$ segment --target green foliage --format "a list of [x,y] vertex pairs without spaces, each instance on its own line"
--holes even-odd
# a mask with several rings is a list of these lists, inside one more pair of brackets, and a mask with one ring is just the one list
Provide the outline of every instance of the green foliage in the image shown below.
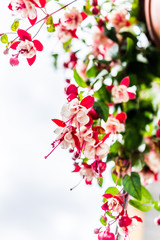
[[135,172],[133,172],[132,171],[131,176],[127,175],[122,179],[122,183],[125,191],[129,194],[135,198],[139,200],[141,200],[142,196],[141,189],[141,184],[139,174]]
[[99,100],[95,102],[93,106],[94,110],[99,114],[100,118],[104,120],[106,122],[108,118],[109,114],[109,109],[108,105],[106,105],[103,101]]
[[55,31],[55,27],[53,21],[53,17],[51,16],[49,16],[46,21],[47,28],[48,32],[54,32]]
[[13,31],[17,31],[17,30],[19,26],[19,20],[17,19],[16,18],[11,26],[11,30]]
[[87,85],[85,81],[81,78],[76,69],[74,69],[74,78],[76,82],[79,86],[83,88],[87,87]]
[[102,187],[103,183],[103,179],[104,178],[100,177],[100,180],[98,176],[97,181],[99,186]]
[[7,42],[8,44],[8,38],[7,34],[5,34],[1,36],[1,42],[6,44]]
[[[105,193],[109,193],[113,195],[113,196],[118,194],[119,192],[119,190],[115,187],[109,187],[105,192]],[[104,199],[105,202],[108,200]]]
[[107,225],[107,223],[106,219],[102,216],[100,219],[101,224],[105,226]]

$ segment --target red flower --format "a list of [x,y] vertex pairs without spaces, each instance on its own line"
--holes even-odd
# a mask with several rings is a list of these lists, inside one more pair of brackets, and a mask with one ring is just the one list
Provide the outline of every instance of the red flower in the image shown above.
[[119,215],[123,215],[124,213],[124,209],[123,207],[124,201],[123,197],[119,195],[114,195],[114,196],[111,194],[107,193],[102,196],[107,199],[107,202],[102,205],[102,208],[103,210],[109,212],[107,211],[112,211],[110,212],[115,213]]

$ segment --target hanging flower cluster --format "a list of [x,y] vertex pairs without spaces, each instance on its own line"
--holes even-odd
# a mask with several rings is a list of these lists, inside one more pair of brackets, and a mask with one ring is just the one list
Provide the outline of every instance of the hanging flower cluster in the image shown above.
[[[65,91],[67,99],[61,110],[61,119],[51,119],[57,127],[54,132],[56,136],[52,144],[52,150],[45,158],[49,157],[58,146],[68,150],[72,155],[74,173],[78,173],[88,186],[93,184],[96,178],[100,187],[103,187],[103,179],[106,175],[108,165],[112,162],[114,166],[111,171],[114,186],[108,188],[103,195],[103,203],[102,207],[103,215],[100,220],[105,229],[100,228],[94,229],[99,240],[118,240],[120,235],[126,240],[130,233],[138,223],[142,223],[142,219],[137,216],[130,217],[127,211],[128,203],[138,209],[145,212],[154,209],[160,212],[160,200],[154,200],[146,186],[157,181],[160,168],[160,136],[159,103],[155,103],[155,97],[159,94],[157,90],[160,84],[159,75],[160,55],[156,47],[150,42],[144,29],[139,23],[138,6],[133,0],[120,2],[116,0],[84,0],[78,7],[74,6],[75,0],[49,14],[48,11],[49,1],[43,0],[10,0],[9,9],[23,18],[28,18],[31,25],[25,30],[19,26],[19,20],[15,20],[11,27],[16,36],[12,41],[8,39],[8,34],[1,34],[1,42],[7,45],[4,54],[11,52],[10,65],[15,66],[19,64],[19,55],[25,56],[30,67],[35,61],[37,52],[44,50],[41,41],[33,39],[45,25],[49,33],[57,37],[59,46],[63,48],[63,58],[58,50],[52,54],[55,66],[59,66],[62,62],[67,71],[73,73],[71,79],[67,77]],[[54,22],[52,15],[59,11],[63,13],[58,21]],[[34,37],[30,33],[33,27],[42,23]],[[44,17],[37,21],[38,14],[40,10],[44,13]],[[114,234],[111,228],[112,224],[116,224],[117,228]],[[159,217],[155,221],[156,225],[160,225]]]

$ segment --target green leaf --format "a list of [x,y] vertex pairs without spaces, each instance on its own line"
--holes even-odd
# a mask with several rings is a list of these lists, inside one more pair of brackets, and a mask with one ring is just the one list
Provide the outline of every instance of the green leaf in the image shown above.
[[109,91],[107,91],[106,87],[103,83],[102,85],[98,90],[94,92],[94,97],[98,98],[98,99],[103,101],[104,102],[110,102],[111,98],[111,93],[110,95]]
[[158,211],[160,211],[160,201],[153,201],[154,205],[154,208]]
[[106,226],[107,225],[107,221],[105,220],[103,216],[100,218],[100,223],[101,221],[102,225]]
[[141,201],[143,203],[152,203],[153,202],[153,198],[149,191],[143,186],[141,186],[141,192],[142,196]]
[[8,38],[7,34],[5,34],[1,36],[1,42],[4,43],[8,43]]
[[[97,181],[99,186],[102,187],[103,184],[103,178],[101,176],[99,180],[99,177],[97,178]],[[100,180],[100,181],[99,181]]]
[[87,85],[85,81],[81,78],[76,69],[74,69],[74,78],[76,82],[79,86],[83,88],[87,87]]
[[105,28],[104,32],[106,36],[112,40],[112,41],[117,42],[118,42],[117,36],[116,35],[116,31],[114,27],[112,27],[109,29]]
[[[115,184],[119,186],[123,185],[122,184],[122,178],[120,178],[119,179],[117,175],[112,172],[111,176],[112,174],[112,178]],[[118,179],[117,181],[117,177]]]
[[142,203],[139,201],[133,200],[129,200],[129,204],[136,208],[140,210],[140,211],[147,212],[153,209],[154,205],[154,204],[151,203],[151,204],[146,205]]
[[96,77],[98,73],[98,70],[96,66],[93,66],[87,70],[86,74],[89,78],[94,77]]
[[46,25],[50,25],[47,27],[48,32],[54,32],[55,31],[55,27],[53,22],[53,18],[54,17],[50,16],[47,18]]
[[11,30],[13,31],[17,31],[17,30],[19,26],[19,21],[20,20],[16,19],[15,20],[11,26]]
[[141,200],[141,187],[140,178],[138,174],[139,173],[133,172],[132,171],[131,176],[127,175],[126,174],[122,181],[123,187],[124,185],[124,190],[133,197],[139,200]]
[[[105,192],[105,193],[109,193],[113,195],[113,196],[118,194],[119,192],[119,190],[115,187],[109,187]],[[106,201],[107,201],[107,200],[106,199]]]
[[52,56],[54,60],[53,64],[56,69],[57,67],[58,54],[52,54]]
[[53,17],[51,16],[49,16],[46,21],[46,25],[50,25],[53,24]]
[[104,120],[106,122],[108,118],[109,114],[109,109],[108,105],[107,105],[102,101],[99,100],[95,102],[93,106],[94,110],[99,114],[100,118]]

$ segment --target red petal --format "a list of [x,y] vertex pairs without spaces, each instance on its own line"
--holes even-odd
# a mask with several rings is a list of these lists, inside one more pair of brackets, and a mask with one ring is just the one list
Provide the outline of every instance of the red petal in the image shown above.
[[143,222],[141,218],[137,216],[133,216],[135,217],[131,217],[137,220],[139,222]]
[[107,134],[101,139],[101,142],[103,142],[110,136],[111,132]]
[[30,34],[28,32],[21,29],[18,29],[17,32],[18,35],[22,41],[23,41],[27,40],[32,41]]
[[52,119],[53,122],[60,127],[65,127],[66,126],[65,122],[58,119]]
[[73,135],[73,140],[74,138],[75,145],[78,151],[80,151],[80,145],[79,138],[75,135]]
[[43,50],[43,46],[41,42],[38,40],[33,40],[34,45],[37,51],[42,51]]
[[158,126],[160,127],[160,119],[158,122]]
[[101,134],[105,133],[105,131],[103,127],[99,126],[96,126],[92,128],[93,131],[97,131],[100,135]]
[[65,89],[65,93],[68,95],[73,94],[78,95],[78,88],[73,84],[69,84]]
[[129,81],[130,81],[128,76],[124,78],[123,78],[120,84],[121,85],[125,85],[127,88],[129,85]]
[[135,99],[136,97],[136,95],[134,93],[128,92],[129,99]]
[[80,13],[83,20],[84,20],[89,16],[84,12],[82,12]]
[[85,97],[81,102],[80,105],[84,106],[85,107],[88,109],[92,107],[94,103],[94,97],[90,96]]
[[36,18],[32,19],[31,20],[28,16],[28,19],[32,26],[36,23],[37,19],[37,15]]
[[35,55],[31,58],[27,58],[28,63],[30,66],[34,63],[36,59],[36,55]]
[[90,128],[91,127],[93,123],[93,119],[89,116],[90,120],[89,121],[85,126],[85,127]]
[[92,183],[92,181],[88,181],[86,178],[85,181],[87,185],[91,185]]
[[45,1],[47,0],[40,0],[40,4],[42,8],[44,8],[47,2]]
[[108,202],[105,203],[101,206],[102,210],[106,211],[110,211],[109,207],[108,206]]
[[109,85],[111,86],[106,86],[106,88],[110,93],[111,91],[114,86],[115,85]]
[[13,11],[11,3],[8,5],[8,8]]
[[67,98],[68,102],[70,102],[74,99],[77,98],[77,95],[73,93],[71,93]]
[[78,38],[76,34],[77,29],[73,30],[69,30],[70,34],[71,32],[72,38]]
[[124,112],[122,112],[116,115],[116,119],[118,119],[120,123],[125,123],[125,122],[127,118],[127,114]]
[[17,41],[13,43],[10,47],[12,49],[16,50],[17,46],[19,45],[20,41]]
[[109,193],[106,193],[102,196],[107,199],[109,198],[112,198],[113,196],[113,195]]
[[93,108],[92,106],[88,113],[92,118],[93,120],[97,120],[99,117],[99,115]]
[[76,166],[74,170],[72,171],[75,172],[79,172],[81,168],[80,166]]

